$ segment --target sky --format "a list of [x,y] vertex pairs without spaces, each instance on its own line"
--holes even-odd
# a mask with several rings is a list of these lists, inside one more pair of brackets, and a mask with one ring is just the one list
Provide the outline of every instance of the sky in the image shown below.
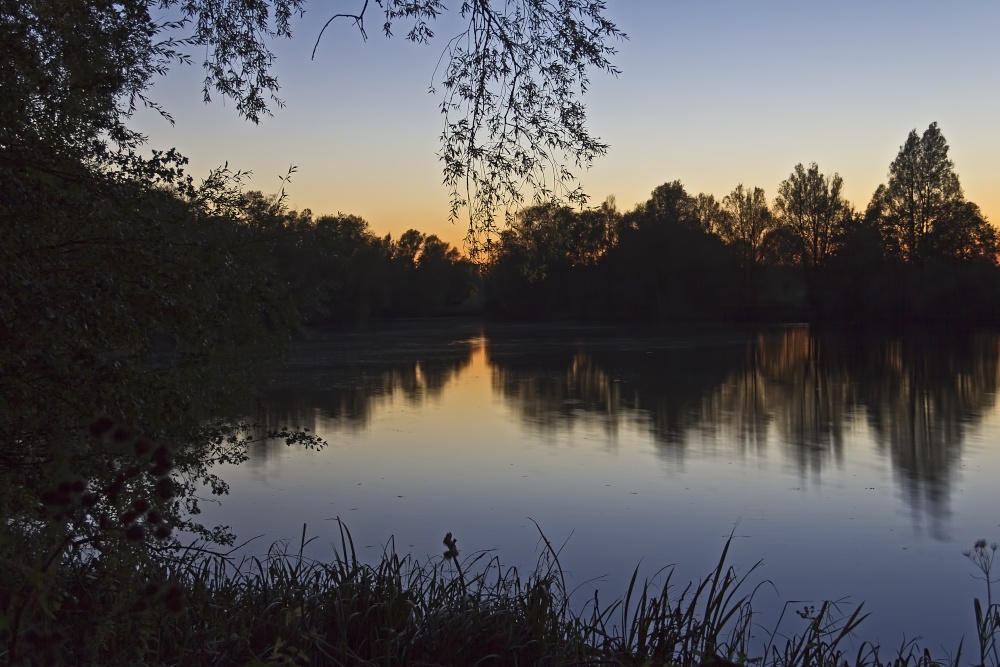
[[[947,142],[967,199],[978,204],[991,222],[1000,224],[1000,76],[1000,2],[993,0],[938,1],[608,0],[607,15],[628,35],[613,62],[623,71],[617,78],[595,72],[585,97],[592,132],[610,145],[609,153],[578,176],[595,206],[612,194],[623,212],[646,200],[657,185],[679,179],[690,194],[707,192],[721,199],[739,184],[763,188],[770,201],[797,163],[817,162],[823,173],[843,176],[845,198],[863,211],[911,129],[921,133],[936,120]],[[369,15],[367,43],[349,21],[334,21],[310,57],[322,24],[335,13],[358,10],[364,0],[311,2],[304,17],[293,24],[294,38],[273,44],[283,107],[257,125],[239,118],[232,101],[201,102],[202,53],[192,53],[195,66],[176,66],[154,85],[151,96],[175,117],[172,126],[151,111],[140,111],[131,122],[157,148],[175,147],[190,159],[189,172],[198,179],[222,164],[254,173],[249,187],[273,194],[283,185],[279,179],[293,164],[297,169],[286,188],[290,207],[319,215],[345,212],[366,218],[375,234],[396,237],[411,227],[461,247],[466,225],[448,222],[449,200],[437,155],[443,120],[437,108],[440,98],[429,92],[444,43],[462,28],[454,9],[438,23],[431,45],[408,44],[401,35],[384,39],[378,14]]]

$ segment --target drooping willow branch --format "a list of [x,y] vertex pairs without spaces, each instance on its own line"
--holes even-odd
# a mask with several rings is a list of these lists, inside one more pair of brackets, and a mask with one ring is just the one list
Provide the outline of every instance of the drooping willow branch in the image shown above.
[[[443,181],[450,193],[450,219],[455,222],[465,210],[468,220],[467,249],[475,256],[499,230],[497,220],[504,220],[528,198],[535,202],[558,198],[581,204],[587,199],[576,178],[576,170],[588,168],[609,146],[589,133],[585,106],[579,99],[589,86],[588,72],[595,69],[615,76],[619,71],[610,60],[615,54],[614,41],[627,38],[605,15],[605,2],[581,0],[511,0],[500,4],[484,0],[465,0],[458,11],[467,24],[465,29],[447,42],[432,77],[431,92],[441,91],[440,110],[444,119],[439,157],[443,164]],[[414,20],[405,39],[424,44],[434,36],[427,22],[436,19],[444,9],[440,0],[375,0],[386,15],[383,30],[390,37],[395,21]],[[358,13],[332,15],[319,34],[338,17],[353,20],[365,39],[364,18],[370,2],[366,0]]]

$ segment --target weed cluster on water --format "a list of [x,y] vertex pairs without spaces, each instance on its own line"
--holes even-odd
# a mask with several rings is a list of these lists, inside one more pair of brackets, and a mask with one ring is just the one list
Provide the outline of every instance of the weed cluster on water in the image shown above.
[[[671,595],[671,570],[664,571],[659,586],[639,581],[637,568],[623,597],[604,606],[596,594],[582,609],[571,605],[557,550],[547,541],[536,569],[526,576],[485,551],[462,558],[453,535],[446,535],[444,557],[424,562],[396,554],[391,541],[376,564],[359,561],[349,530],[340,523],[340,547],[330,563],[305,558],[305,526],[298,551],[289,552],[286,542],[273,545],[266,556],[240,558],[188,548],[159,560],[157,570],[137,574],[121,584],[69,578],[62,606],[45,611],[60,628],[57,652],[40,637],[22,637],[19,655],[11,655],[11,628],[0,628],[1,661],[34,664],[273,666],[282,665],[355,665],[389,667],[412,665],[588,665],[719,667],[748,664],[760,667],[924,667],[962,664],[961,645],[955,655],[940,659],[911,642],[887,653],[867,641],[854,648],[848,640],[867,617],[859,607],[844,615],[832,601],[797,610],[788,620],[802,624],[796,633],[779,632],[783,618],[760,647],[750,641],[756,627],[752,601],[761,584],[751,587],[747,579],[760,563],[741,575],[727,563],[731,536],[709,575]],[[996,639],[1000,610],[989,595],[985,607],[976,599],[980,666],[999,667]],[[993,551],[978,541],[969,555],[989,585]],[[132,586],[131,597],[121,595],[125,586]]]

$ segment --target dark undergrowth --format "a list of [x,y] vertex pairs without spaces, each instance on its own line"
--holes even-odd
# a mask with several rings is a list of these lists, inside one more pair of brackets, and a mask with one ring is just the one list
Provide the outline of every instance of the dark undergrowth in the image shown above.
[[[974,664],[996,667],[1000,610],[989,595],[985,604],[974,601],[979,633],[976,650],[936,657],[912,642],[889,651],[869,642],[848,641],[866,618],[860,606],[846,615],[831,601],[783,615],[774,629],[751,641],[758,630],[751,603],[761,585],[747,581],[757,566],[741,574],[728,564],[729,538],[715,567],[699,582],[676,587],[669,569],[661,573],[655,586],[634,574],[624,596],[606,605],[595,595],[586,605],[571,605],[557,551],[548,541],[536,569],[527,575],[503,565],[487,551],[462,558],[450,533],[445,537],[445,557],[423,563],[396,553],[390,544],[374,565],[359,561],[349,531],[341,523],[341,547],[331,563],[304,558],[305,532],[297,553],[279,543],[264,557],[235,558],[189,548],[160,559],[156,571],[138,572],[130,580],[99,581],[83,561],[65,581],[58,608],[46,609],[51,626],[34,628],[12,645],[10,628],[0,628],[7,641],[0,659],[5,664],[282,666],[354,665],[391,667],[399,665],[661,665],[729,667],[732,663],[774,667],[819,666],[895,667]],[[982,572],[989,592],[994,547],[980,540],[967,555]]]

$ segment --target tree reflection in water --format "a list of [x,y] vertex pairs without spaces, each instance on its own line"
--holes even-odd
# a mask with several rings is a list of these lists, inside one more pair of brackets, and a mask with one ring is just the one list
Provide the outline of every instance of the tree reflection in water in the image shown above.
[[998,338],[994,333],[859,339],[834,335],[816,336],[804,325],[743,338],[714,336],[704,341],[687,338],[593,338],[568,341],[561,347],[550,344],[542,350],[507,344],[491,356],[494,388],[515,405],[516,411],[530,428],[554,431],[570,427],[574,421],[596,416],[612,435],[624,422],[645,426],[657,443],[661,455],[670,461],[681,462],[692,442],[727,456],[765,456],[772,440],[803,477],[820,478],[825,466],[843,464],[845,432],[867,427],[881,453],[891,459],[893,470],[915,514],[926,513],[935,527],[947,515],[950,487],[965,438],[995,404],[998,381]]
[[[257,412],[257,422],[262,430],[282,426],[306,429],[313,433],[343,431],[358,433],[367,428],[375,411],[386,403],[400,398],[415,406],[440,395],[449,382],[469,366],[473,348],[477,343],[478,327],[452,326],[443,328],[402,328],[385,331],[320,336],[294,345],[281,376],[275,378],[275,386]],[[263,441],[254,444],[249,459],[251,465],[265,466],[276,450],[275,443]]]
[[[367,428],[376,409],[400,399],[417,406],[440,395],[447,385],[469,369],[474,353],[484,353],[494,394],[501,396],[527,430],[556,436],[582,425],[599,426],[608,447],[614,447],[620,430],[626,427],[650,433],[659,456],[672,465],[680,465],[695,450],[699,455],[751,459],[778,455],[804,479],[820,480],[827,466],[843,466],[850,433],[865,428],[881,455],[888,459],[913,515],[929,517],[933,531],[947,515],[951,486],[966,437],[996,402],[1000,340],[994,333],[886,338],[814,334],[804,325],[762,332],[694,332],[651,335],[599,327],[487,327],[468,324],[405,328],[374,334],[340,335],[299,343],[259,419],[262,425],[300,427],[322,432],[359,432]],[[251,463],[263,465],[274,448],[263,444],[251,453]]]
[[959,461],[966,436],[995,404],[998,380],[998,341],[996,335],[982,333],[965,337],[925,337],[892,341],[868,355],[866,380],[860,392],[877,446],[891,458],[894,472],[914,513],[925,512],[938,521],[946,516],[953,475]]

